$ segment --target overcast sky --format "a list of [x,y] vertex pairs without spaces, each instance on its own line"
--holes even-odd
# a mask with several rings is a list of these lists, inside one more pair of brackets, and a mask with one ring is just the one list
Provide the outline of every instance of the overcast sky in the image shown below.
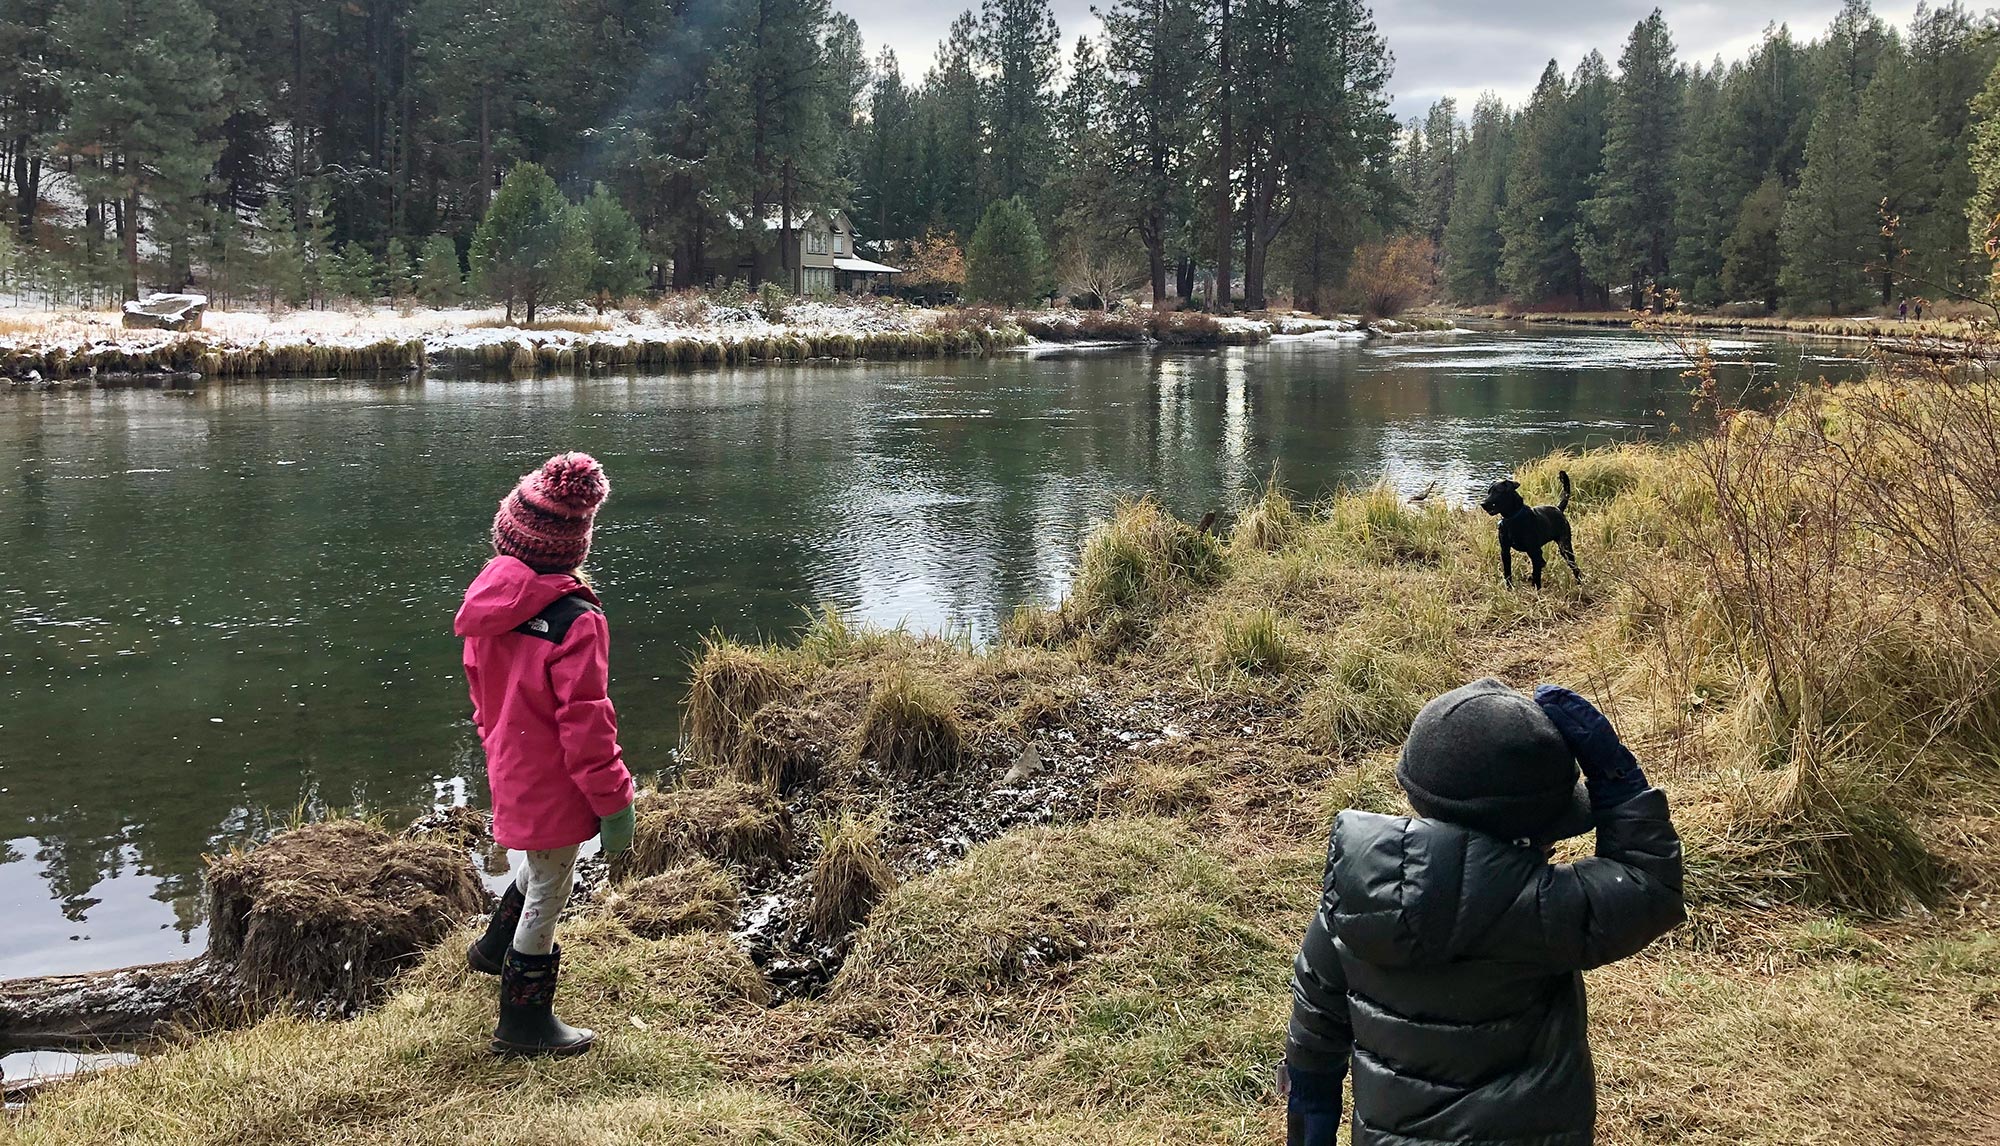
[[[1481,90],[1492,90],[1512,104],[1524,102],[1550,57],[1569,70],[1588,49],[1600,49],[1613,66],[1630,28],[1649,13],[1657,0],[1496,2],[1492,0],[1376,0],[1376,19],[1396,60],[1391,92],[1399,118],[1419,114],[1441,95],[1456,96],[1465,115]],[[1660,3],[1683,60],[1741,57],[1756,42],[1769,22],[1786,22],[1801,41],[1819,35],[1841,7],[1839,0],[1739,0],[1733,3]],[[907,81],[920,80],[954,16],[968,4],[962,0],[834,0],[838,7],[856,17],[872,57],[885,44],[895,50]],[[1079,34],[1098,30],[1089,0],[1053,0],[1066,52]],[[1878,4],[1878,12],[1904,26],[1915,4]]]

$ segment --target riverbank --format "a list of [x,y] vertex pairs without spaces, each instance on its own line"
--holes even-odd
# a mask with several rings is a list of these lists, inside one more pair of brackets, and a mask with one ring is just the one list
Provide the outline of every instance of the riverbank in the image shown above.
[[[1397,810],[1394,745],[1422,699],[1474,675],[1569,682],[1602,700],[1673,802],[1689,853],[1690,923],[1644,954],[1590,975],[1604,1143],[1974,1142],[1999,1128],[1989,1064],[2000,1051],[2000,815],[2000,624],[1992,611],[2000,521],[1985,435],[2000,421],[1996,394],[1911,374],[1889,386],[1810,394],[1778,421],[1741,416],[1729,434],[1665,449],[1626,447],[1544,460],[1518,475],[1539,501],[1567,468],[1587,594],[1554,567],[1543,592],[1501,587],[1490,520],[1376,490],[1304,508],[1272,494],[1214,535],[1139,504],[1095,534],[1064,604],[1025,612],[994,646],[853,628],[829,616],[782,648],[719,644],[701,661],[689,714],[691,777],[647,806],[640,855],[668,909],[634,907],[638,882],[582,911],[565,930],[564,1013],[606,1032],[600,1048],[573,1063],[506,1063],[485,1055],[493,985],[462,970],[463,932],[440,943],[379,1008],[348,1024],[271,1018],[247,1030],[198,1038],[135,1066],[40,1094],[9,1128],[23,1143],[538,1142],[1269,1143],[1282,1134],[1267,1067],[1281,1047],[1291,955],[1318,893],[1325,823],[1339,807]],[[788,941],[818,936],[820,966],[787,980],[773,973],[772,904]],[[1921,521],[1949,493],[1954,565],[1895,521]],[[1867,430],[1865,466],[1842,469],[1841,429]]]
[[1041,342],[1198,347],[1259,344],[1277,335],[1369,337],[1438,327],[1291,316],[1211,316],[1195,312],[951,309],[918,308],[886,300],[790,301],[776,309],[687,295],[607,311],[557,317],[529,327],[508,324],[501,309],[421,309],[380,307],[284,312],[210,310],[197,333],[122,329],[117,312],[0,310],[0,385],[62,386],[171,375],[218,377],[405,374],[440,366],[524,375],[562,371],[768,363],[822,359],[906,359],[979,355]]
[[1653,315],[1629,311],[1578,312],[1546,312],[1502,310],[1477,310],[1454,313],[1481,320],[1620,329],[1630,329],[1636,325],[1666,330],[1696,332],[1760,333],[1920,344],[1967,344],[1979,336],[1979,330],[1973,324],[1956,320],[1903,321],[1871,317],[1809,317],[1741,316],[1677,313]]

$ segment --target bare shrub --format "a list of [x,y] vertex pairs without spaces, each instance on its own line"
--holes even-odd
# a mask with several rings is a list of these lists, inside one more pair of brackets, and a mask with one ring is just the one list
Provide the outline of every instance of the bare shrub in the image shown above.
[[1365,318],[1394,318],[1414,303],[1427,300],[1435,294],[1437,255],[1434,244],[1426,236],[1402,235],[1391,239],[1365,244],[1356,251],[1348,279],[1349,291],[1360,300]]

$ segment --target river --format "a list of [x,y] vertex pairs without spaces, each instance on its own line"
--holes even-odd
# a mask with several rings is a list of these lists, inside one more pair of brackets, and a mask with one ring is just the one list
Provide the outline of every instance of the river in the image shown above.
[[[1058,597],[1084,532],[1122,496],[1151,492],[1185,515],[1237,506],[1272,473],[1305,498],[1378,479],[1459,498],[1546,450],[1657,436],[1691,418],[1680,356],[1644,335],[1495,330],[1364,343],[1314,339],[1214,352],[1078,351],[924,363],[852,363],[506,382],[432,376],[427,382],[243,381],[172,390],[0,393],[0,905],[0,978],[86,970],[187,956],[201,947],[200,857],[330,808],[358,808],[397,819],[440,803],[485,802],[483,774],[449,622],[463,586],[487,555],[485,532],[495,505],[516,477],[556,450],[585,449],[606,463],[614,493],[599,519],[591,566],[613,622],[613,686],[628,760],[640,775],[669,766],[687,660],[704,632],[784,638],[818,602],[873,623],[989,636],[1015,604]],[[1842,345],[1732,340],[1715,344],[1728,386],[1755,389],[1859,370]]]

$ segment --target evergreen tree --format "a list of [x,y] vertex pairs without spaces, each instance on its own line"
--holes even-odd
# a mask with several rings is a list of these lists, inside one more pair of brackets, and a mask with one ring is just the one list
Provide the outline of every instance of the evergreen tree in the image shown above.
[[14,228],[24,242],[33,239],[33,221],[40,207],[45,162],[58,137],[63,111],[63,46],[50,27],[55,7],[44,0],[0,0],[0,57],[10,61],[9,69],[0,75],[0,153],[9,158]]
[[1025,201],[1017,196],[996,202],[986,210],[967,252],[967,289],[971,297],[980,301],[1019,306],[1033,302],[1049,289],[1047,254],[1041,234]]
[[552,178],[538,165],[524,162],[508,173],[474,236],[469,256],[474,281],[480,291],[503,301],[510,325],[517,302],[525,308],[525,322],[532,327],[539,309],[577,299],[586,288],[593,258],[590,234],[580,211],[565,199]]
[[435,307],[446,307],[456,304],[463,295],[463,274],[456,245],[448,235],[434,234],[427,239],[418,258],[416,288],[418,295],[425,304]]
[[338,246],[330,259],[328,272],[325,277],[325,290],[330,297],[369,302],[375,298],[379,271],[376,261],[364,245],[357,242],[345,242]]
[[993,199],[1019,196],[1028,200],[1039,194],[1048,163],[1051,140],[1049,110],[1059,59],[1059,32],[1048,0],[985,0],[975,44],[976,58],[987,77],[985,96],[988,123]]
[[1856,175],[1863,169],[1863,156],[1856,137],[1858,114],[1856,99],[1837,87],[1829,89],[1818,110],[1808,140],[1806,164],[1799,185],[1788,200],[1780,232],[1782,267],[1779,286],[1791,306],[1821,305],[1836,315],[1857,307],[1868,295],[1868,279],[1864,268],[1879,229],[1876,204],[1869,197],[1869,186]]
[[1417,203],[1417,227],[1436,244],[1442,244],[1456,187],[1458,161],[1463,145],[1457,120],[1457,104],[1451,97],[1444,97],[1433,104],[1426,115],[1421,135],[1424,163],[1420,178],[1411,188]]
[[935,65],[927,75],[916,108],[922,140],[922,166],[927,175],[924,197],[927,209],[923,217],[925,226],[959,236],[969,235],[981,218],[981,186],[986,180],[985,125],[980,85],[974,70],[974,45],[978,27],[968,11],[956,18],[945,41],[940,46]]
[[384,284],[392,302],[399,303],[413,295],[415,287],[411,255],[407,245],[401,237],[393,237],[386,244],[381,270]]
[[1922,122],[1930,155],[1918,169],[1927,210],[1903,216],[1901,233],[1908,250],[1907,269],[1918,281],[1918,289],[1950,292],[1968,290],[1985,274],[1985,260],[1972,258],[1963,240],[1963,208],[1977,188],[1972,165],[1972,104],[2000,52],[2000,38],[1987,26],[1977,22],[1956,2],[1933,9],[1920,2],[1912,20],[1907,45],[1907,58],[1915,94],[1911,118]]
[[1660,12],[1658,8],[1636,25],[1627,42],[1607,114],[1605,145],[1594,196],[1584,208],[1588,226],[1580,243],[1589,272],[1602,282],[1629,285],[1631,307],[1642,305],[1645,287],[1665,276],[1671,255],[1674,206],[1672,169],[1681,112],[1681,74],[1675,62],[1673,42]]
[[1857,124],[1858,146],[1864,165],[1851,176],[1864,186],[1868,200],[1877,206],[1877,226],[1869,254],[1869,272],[1881,305],[1893,304],[1898,273],[1910,270],[1905,245],[1912,235],[1935,233],[1930,221],[1943,183],[1934,169],[1940,150],[1931,134],[1932,122],[1921,110],[1913,72],[1898,36],[1891,32],[1861,103]]
[[600,312],[610,303],[641,290],[646,284],[646,258],[639,228],[630,215],[600,182],[585,200],[580,209],[592,251],[592,263],[584,285],[585,293],[596,301]]
[[1710,306],[1723,301],[1723,250],[1752,177],[1735,164],[1729,152],[1726,122],[1721,114],[1725,73],[1719,63],[1710,68],[1695,67],[1689,71],[1683,95],[1681,145],[1672,170],[1675,205],[1670,279],[1684,301]]
[[1491,93],[1482,96],[1475,107],[1467,144],[1462,154],[1442,258],[1448,295],[1466,303],[1488,302],[1498,297],[1503,246],[1499,225],[1506,204],[1506,173],[1511,162],[1512,124],[1504,105]]
[[1104,13],[1109,79],[1109,138],[1105,153],[1108,167],[1098,185],[1110,201],[1106,211],[1138,238],[1145,252],[1155,307],[1164,307],[1168,298],[1168,244],[1193,209],[1192,144],[1196,133],[1190,115],[1199,78],[1200,10],[1188,0],[1121,0]]
[[1971,165],[1975,190],[1965,206],[1969,228],[1969,250],[1976,258],[1992,260],[2000,253],[2000,63],[1996,63],[1979,95],[1972,104]]
[[194,0],[61,0],[51,30],[70,62],[59,77],[69,109],[63,133],[68,150],[91,159],[77,168],[78,181],[90,197],[120,205],[126,269],[124,296],[137,299],[140,275],[139,234],[149,202],[154,215],[184,222],[194,210],[221,147],[217,137],[222,119],[222,64],[213,51],[214,19]]
[[1501,256],[1500,285],[1517,299],[1528,302],[1563,297],[1582,303],[1599,301],[1600,290],[1586,272],[1577,245],[1581,212],[1603,144],[1605,112],[1609,85],[1602,58],[1593,52],[1578,68],[1573,83],[1565,80],[1554,60],[1549,63],[1530,103],[1517,121],[1504,207],[1500,214]]
[[328,197],[321,185],[314,184],[307,187],[303,194],[303,207],[297,232],[303,265],[303,282],[310,300],[321,305],[330,297],[338,294],[340,277],[333,258],[334,250],[333,228]]
[[1762,300],[1767,310],[1776,311],[1780,301],[1780,276],[1783,263],[1779,234],[1786,212],[1787,190],[1782,177],[1773,172],[1741,205],[1729,237],[1724,244],[1723,289],[1730,298]]
[[256,277],[272,301],[289,306],[303,305],[308,298],[305,260],[293,216],[283,197],[272,195],[257,217],[262,236],[261,250],[256,257]]
[[920,137],[912,125],[913,105],[911,94],[904,84],[895,54],[885,47],[878,58],[869,96],[869,120],[855,195],[858,220],[866,226],[875,240],[884,241],[914,238],[925,217],[921,195]]

